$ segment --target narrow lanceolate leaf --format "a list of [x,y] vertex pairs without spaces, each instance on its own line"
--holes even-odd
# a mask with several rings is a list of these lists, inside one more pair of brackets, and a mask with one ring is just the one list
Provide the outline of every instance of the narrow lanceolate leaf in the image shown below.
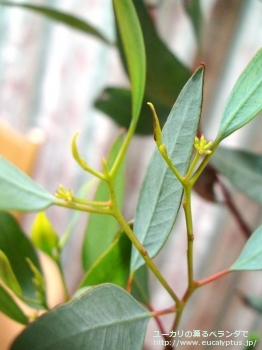
[[230,268],[230,270],[262,270],[262,225],[255,230],[255,231],[248,240],[244,248],[239,257],[236,261]]
[[262,204],[262,194],[261,190],[262,186],[262,155],[255,154],[250,152],[239,150],[230,149],[225,147],[219,147],[214,153],[211,159],[213,165],[216,169],[230,180],[236,187],[247,195],[247,196],[261,204]]
[[9,261],[7,257],[4,252],[0,249],[0,280],[11,290],[16,294],[18,295],[22,295],[22,290],[13,271]]
[[[112,216],[104,215],[90,214],[84,237],[84,242],[82,248],[82,259],[84,270],[87,271],[110,245],[112,242],[118,229],[118,223]],[[125,162],[122,162],[114,180],[115,188],[115,193],[119,207],[122,207],[124,192],[124,178]],[[123,143],[123,136],[121,135],[115,142],[111,148],[107,163],[110,170],[116,158]],[[99,183],[94,200],[97,201],[108,201],[110,197],[107,185],[104,181]]]
[[35,295],[36,289],[32,280],[34,276],[29,266],[26,261],[28,257],[41,272],[41,269],[36,253],[30,241],[27,237],[23,232],[18,224],[14,218],[9,214],[4,212],[0,212],[0,248],[4,253],[8,259],[15,275],[23,291],[23,295],[34,300],[38,300]]
[[5,315],[19,323],[24,324],[24,325],[28,324],[28,319],[27,317],[13,299],[3,286],[0,283],[0,312],[4,313]]
[[262,93],[262,49],[260,49],[244,70],[238,79],[230,94],[225,107],[221,121],[218,134],[215,143],[219,143],[226,137],[252,120],[262,109],[262,101],[261,97]]
[[57,256],[58,242],[58,236],[56,232],[51,223],[44,212],[41,212],[37,214],[32,227],[31,232],[31,239],[34,245],[39,249],[48,255],[53,259],[56,260]]
[[86,293],[68,303],[62,305],[42,316],[33,323],[29,325],[23,333],[16,339],[10,350],[26,350],[30,349],[39,350],[56,350],[60,349],[67,350],[91,350],[95,349],[100,350],[141,350],[143,345],[147,323],[151,314],[140,305],[124,290],[112,284],[104,284],[91,289]]
[[190,77],[190,72],[177,58],[168,48],[160,38],[155,28],[154,24],[150,15],[146,9],[145,2],[140,0],[133,0],[141,26],[143,32],[146,54],[146,83],[145,92],[151,103],[155,104],[159,104],[171,109],[180,92]]
[[30,10],[56,21],[64,24],[76,30],[92,35],[106,43],[110,43],[109,41],[101,32],[84,20],[65,12],[57,10],[51,7],[44,6],[38,5],[34,5],[27,3],[18,3],[14,2],[2,1],[0,5],[18,7]]
[[[138,0],[133,0],[140,23],[143,34],[146,54],[146,78],[145,93],[140,114],[138,123],[135,132],[139,134],[148,134],[153,132],[151,120],[151,112],[147,106],[147,102],[152,101],[157,111],[161,126],[166,121],[168,114],[180,92],[190,77],[190,72],[174,55],[168,48],[158,35],[151,17],[146,8],[144,1]],[[121,126],[127,127],[130,125],[131,115],[130,111],[131,105],[131,91],[123,89],[106,88],[96,102],[96,107],[108,115]],[[118,40],[118,46],[123,65],[128,74],[127,64],[122,40]],[[142,60],[137,64],[140,66]]]
[[132,119],[135,124],[138,119],[142,103],[145,85],[146,65],[145,51],[142,33],[135,9],[132,0],[113,0],[115,15],[123,46],[132,88]]
[[[135,216],[134,231],[140,241],[148,252],[151,258],[157,255],[164,244],[172,228],[180,206],[183,190],[182,185],[174,175],[166,164],[159,153],[158,149],[156,149],[150,161],[149,166],[142,187]],[[188,169],[193,150],[194,138],[197,132],[201,111],[202,104],[204,68],[200,67],[194,74],[185,86],[172,109],[163,130],[163,141],[166,146],[168,155],[181,174],[185,175]],[[131,270],[134,271],[140,267],[144,262],[137,250],[132,247]]]
[[43,209],[53,204],[58,201],[55,197],[40,186],[29,177],[9,162],[4,158],[0,156],[0,210],[8,210],[31,211],[38,211]]
[[88,286],[92,286],[104,283],[113,283],[121,287],[125,288],[127,284],[129,274],[131,251],[131,242],[125,233],[126,232],[121,231],[111,245],[100,257],[92,266],[87,272],[78,288],[82,288]]

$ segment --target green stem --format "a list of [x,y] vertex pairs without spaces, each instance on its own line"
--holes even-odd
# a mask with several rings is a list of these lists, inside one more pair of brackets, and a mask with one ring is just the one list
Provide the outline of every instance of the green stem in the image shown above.
[[184,184],[185,182],[184,178],[183,177],[179,172],[175,166],[174,165],[172,161],[169,157],[167,153],[159,149],[160,152],[163,158],[164,159],[171,170],[180,182],[180,183]]
[[112,211],[109,207],[105,208],[101,208],[95,207],[97,208],[87,206],[82,204],[64,201],[57,201],[54,203],[58,206],[59,206],[71,209],[87,212],[94,213],[110,215],[112,215]]
[[82,168],[84,170],[92,174],[96,177],[102,179],[100,180],[105,180],[105,175],[91,168],[87,163],[84,158],[80,156],[76,143],[76,141],[78,137],[80,132],[76,132],[73,137],[72,140],[71,144],[72,154],[74,158],[77,162]]
[[[172,331],[176,331],[178,328],[183,312],[185,306],[189,298],[192,294],[196,288],[194,280],[194,276],[193,253],[193,243],[194,239],[193,228],[192,216],[191,201],[191,192],[192,188],[190,183],[184,185],[184,199],[183,206],[185,214],[186,223],[187,231],[187,245],[188,243],[187,252],[187,257],[188,279],[188,287],[186,291],[185,295],[182,300],[177,306],[176,315],[172,329]],[[190,176],[190,172],[188,172],[188,176]],[[193,166],[192,169],[193,171]]]
[[176,315],[172,329],[173,332],[177,331],[181,318],[184,308],[185,304],[183,304],[177,309],[176,314]]
[[187,173],[184,178],[185,182],[189,182],[188,181],[190,178],[190,176],[192,173],[199,160],[201,155],[197,152],[192,163],[191,164]]
[[186,222],[187,230],[187,239],[188,245],[187,254],[188,276],[188,288],[190,289],[192,288],[194,284],[194,280],[193,275],[194,275],[193,266],[193,243],[194,239],[193,228],[192,216],[191,203],[191,186],[187,185],[184,188],[185,195],[185,199],[183,203],[183,207],[184,209]]
[[[111,172],[106,174],[107,178],[107,182],[110,194],[111,202],[111,208],[112,214],[126,233],[129,238],[133,244],[139,252],[147,265],[151,270],[176,303],[180,303],[179,299],[174,292],[160,272],[149,256],[148,253],[136,236],[124,218],[118,206],[114,189],[113,176]],[[106,171],[106,164],[104,164],[105,169]]]
[[124,218],[118,208],[117,209],[114,214],[114,216],[136,248],[137,249],[147,265],[151,270],[159,281],[167,291],[175,302],[177,304],[181,303],[179,299],[167,282],[152,260],[149,256],[147,251],[146,250],[140,242]]
[[111,178],[115,178],[114,177],[121,163],[124,158],[135,131],[136,126],[137,122],[133,121],[135,120],[133,119],[128,130],[126,137],[119,152],[113,165],[109,173]]
[[187,289],[176,311],[176,315],[172,329],[174,332],[178,329],[183,312],[186,305],[189,299],[196,289],[198,287],[196,283],[194,282],[193,282],[192,286],[187,288]]
[[192,177],[190,181],[191,185],[192,186],[193,186],[205,168],[210,160],[210,159],[215,151],[219,144],[218,142],[214,142],[213,145],[212,150],[211,148],[212,153],[211,154],[207,154],[204,158],[196,171]]
[[84,171],[88,172],[98,178],[104,181],[105,179],[105,178],[104,174],[101,173],[90,167],[86,164],[81,164],[79,163],[83,170],[86,170]]
[[72,197],[72,202],[80,204],[92,206],[97,207],[109,207],[110,205],[110,201],[103,201],[105,202],[98,201],[90,201],[75,197]]

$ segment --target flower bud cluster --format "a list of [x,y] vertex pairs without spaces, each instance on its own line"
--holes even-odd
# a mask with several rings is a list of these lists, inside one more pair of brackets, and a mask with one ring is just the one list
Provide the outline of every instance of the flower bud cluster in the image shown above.
[[209,155],[210,154],[212,153],[212,150],[210,150],[211,145],[212,147],[213,142],[211,141],[207,143],[206,139],[205,138],[203,134],[200,139],[197,137],[195,137],[195,141],[194,146],[197,151],[200,155],[205,154]]

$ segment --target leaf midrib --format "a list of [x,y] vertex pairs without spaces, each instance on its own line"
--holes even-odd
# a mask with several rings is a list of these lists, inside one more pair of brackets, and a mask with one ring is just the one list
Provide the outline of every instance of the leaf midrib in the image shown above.
[[147,313],[147,314],[144,313],[134,318],[130,318],[123,320],[116,321],[106,324],[101,324],[97,326],[80,331],[72,333],[66,337],[62,338],[48,344],[47,345],[47,346],[39,349],[44,350],[48,350],[51,345],[59,344],[62,341],[66,340],[84,333],[97,330],[100,328],[110,327],[114,327],[120,325],[126,324],[126,323],[138,321],[138,320],[150,318],[152,315],[151,313]]

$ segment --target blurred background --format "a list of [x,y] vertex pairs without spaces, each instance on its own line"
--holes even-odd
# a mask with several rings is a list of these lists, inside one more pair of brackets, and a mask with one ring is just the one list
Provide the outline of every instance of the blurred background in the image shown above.
[[[119,127],[114,120],[95,107],[95,101],[103,101],[107,99],[106,87],[128,87],[129,84],[115,44],[107,44],[93,36],[81,32],[31,11],[18,7],[0,6],[0,127],[11,133],[19,133],[38,145],[33,161],[28,170],[35,180],[53,194],[60,183],[76,192],[91,176],[81,171],[71,156],[70,141],[75,131],[80,130],[79,147],[87,162],[97,169],[101,168],[101,158],[107,154],[111,144],[119,133]],[[172,0],[154,0],[144,2],[160,38],[165,46],[188,71],[193,71],[203,61],[206,67],[204,103],[201,129],[210,141],[215,137],[226,100],[238,76],[262,44],[262,2],[258,0],[204,0],[200,1]],[[194,295],[182,320],[181,329],[188,330],[199,329],[208,331],[212,330],[262,332],[261,315],[244,304],[243,295],[253,295],[262,296],[262,272],[233,274],[204,287]],[[204,179],[203,188],[193,195],[193,216],[195,224],[195,262],[197,277],[204,278],[231,265],[239,254],[246,240],[246,236],[229,207],[204,196],[208,181]],[[35,0],[27,2],[34,5],[44,5],[79,16],[97,28],[112,43],[116,40],[114,17],[110,0],[73,0],[39,1]],[[124,212],[128,221],[133,218],[139,193],[139,189],[154,147],[153,137],[148,135],[136,135],[128,152]],[[156,259],[158,265],[180,296],[184,293],[186,277],[186,245],[183,213],[181,213],[166,246]],[[84,214],[75,229],[66,248],[64,263],[69,288],[72,292],[82,276],[80,253],[83,231],[87,218]],[[228,146],[244,148],[262,154],[261,132],[262,128],[261,118],[256,118],[248,126],[232,135],[223,143]],[[226,182],[227,189],[234,200],[233,207],[239,211],[248,229],[252,232],[261,222],[261,207]],[[72,214],[63,208],[49,208],[47,213],[57,231],[61,233],[66,229]],[[152,303],[156,309],[164,309],[172,303],[169,297],[152,278],[151,285]],[[153,320],[149,325],[145,349],[152,349],[154,331],[156,326]],[[35,215],[23,215],[22,222],[25,231],[29,232]],[[221,188],[214,188],[216,199],[221,198]],[[18,158],[24,158],[21,148],[17,152]],[[170,325],[170,317],[165,317],[165,324]],[[194,8],[189,5],[195,2],[200,6]],[[151,119],[144,119],[143,123],[152,123]],[[228,349],[240,349],[233,346]],[[211,346],[206,348],[219,349]]]

